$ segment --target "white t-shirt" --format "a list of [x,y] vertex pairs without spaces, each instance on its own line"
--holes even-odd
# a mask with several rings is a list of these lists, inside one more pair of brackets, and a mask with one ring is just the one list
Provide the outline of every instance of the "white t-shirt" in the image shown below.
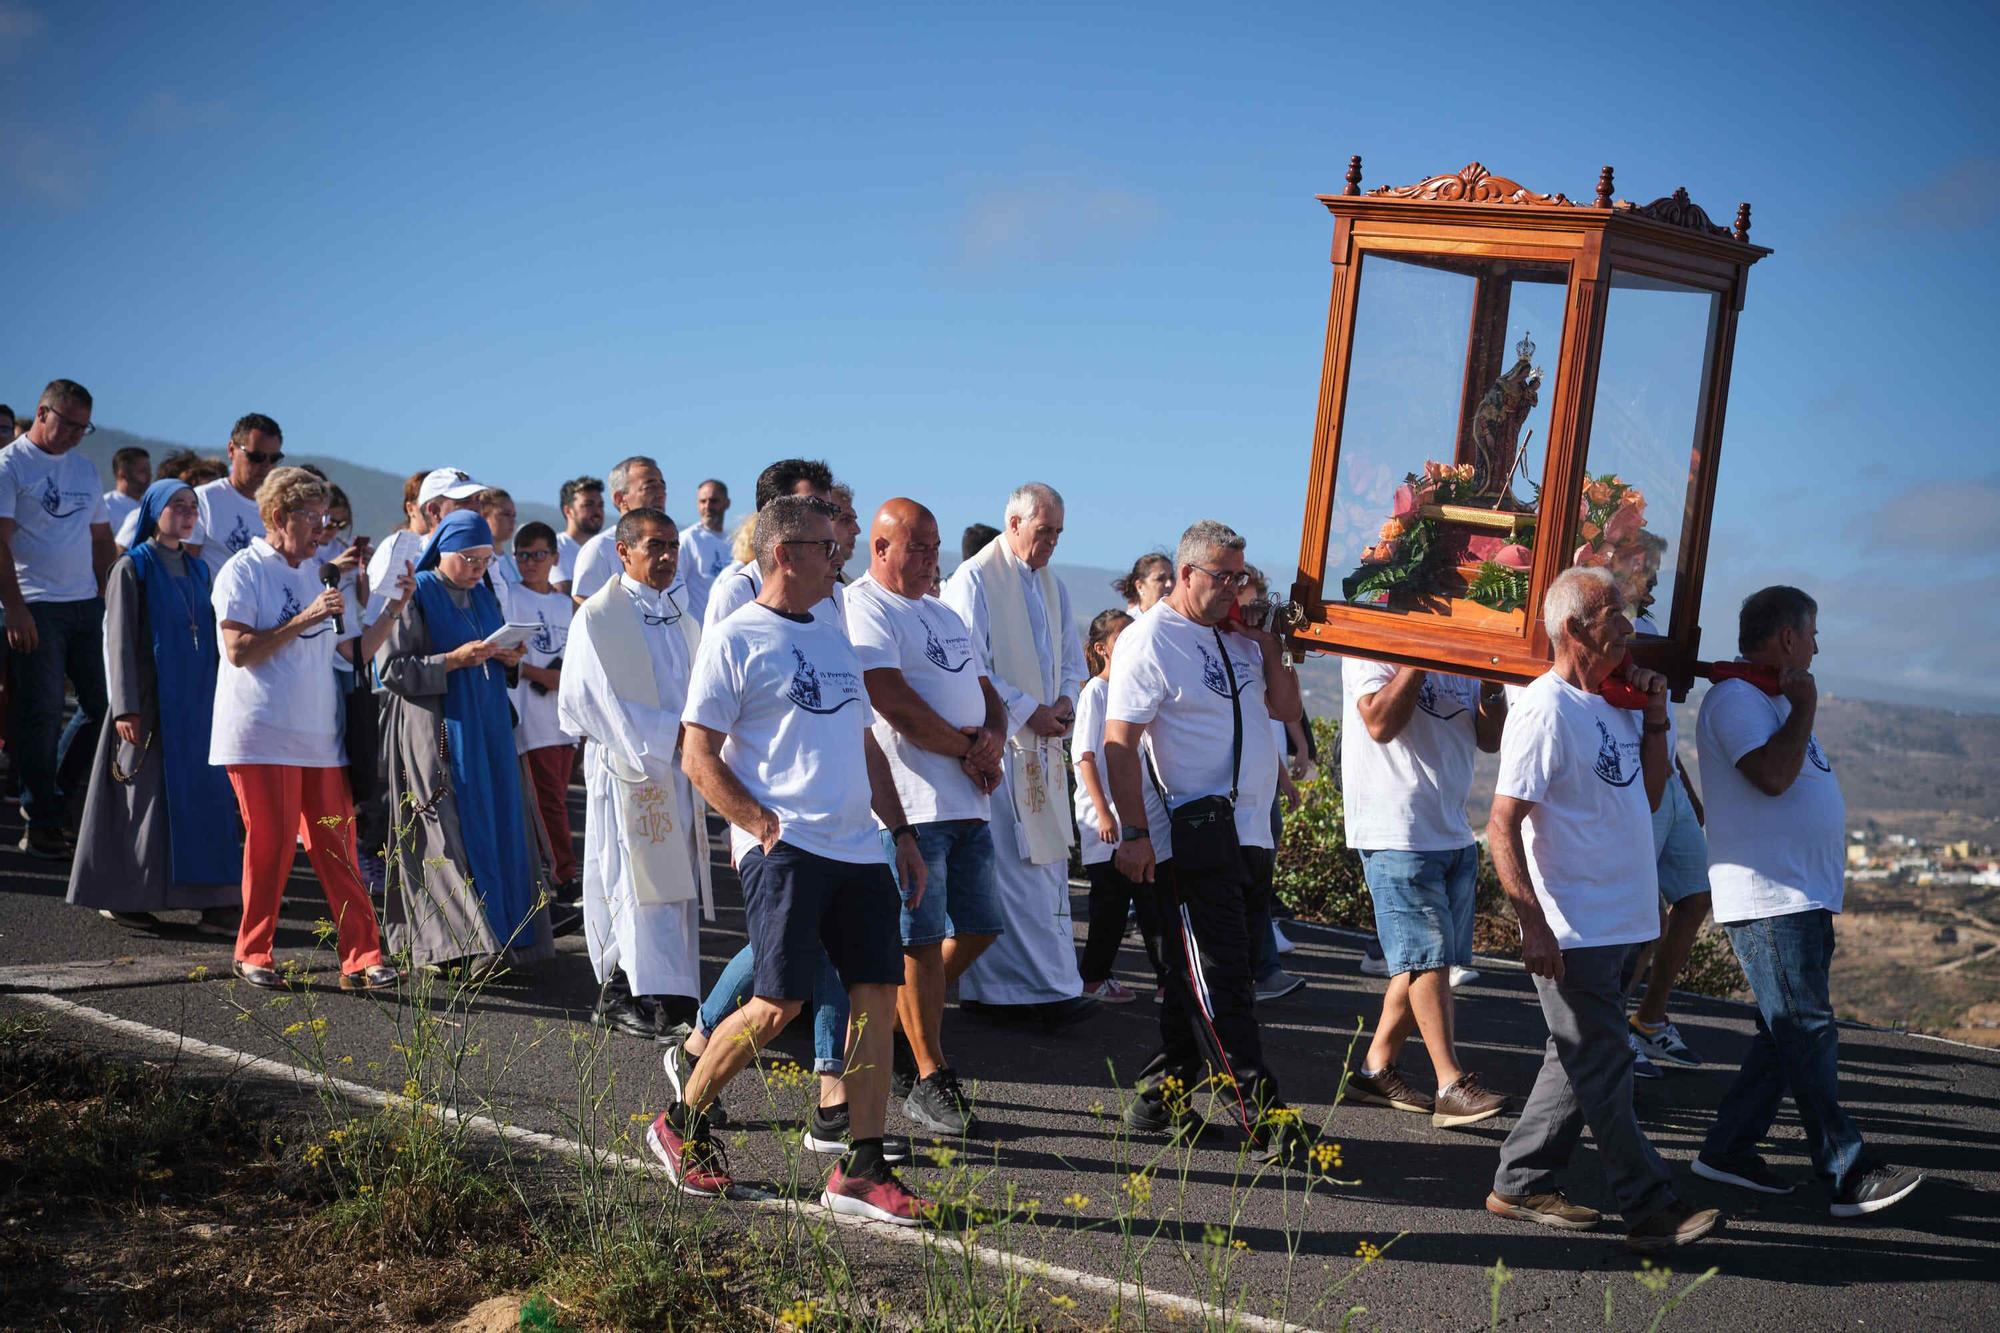
[[[1121,633],[1110,671],[1106,719],[1146,724],[1145,743],[1170,809],[1209,795],[1228,795],[1231,785],[1235,724],[1228,680],[1232,669],[1242,716],[1242,745],[1235,810],[1238,840],[1243,846],[1273,847],[1269,810],[1275,797],[1279,759],[1272,740],[1259,646],[1241,634],[1221,632],[1227,663],[1217,653],[1217,630],[1191,622],[1163,600]],[[1160,829],[1152,832],[1155,853],[1164,859]]]
[[104,492],[103,498],[106,506],[107,520],[115,532],[119,530],[128,516],[136,515],[140,505],[140,499],[128,496],[115,489]]
[[[330,620],[308,629],[254,667],[234,667],[225,652],[219,664],[209,762],[213,764],[267,764],[323,768],[345,765],[344,741],[337,728],[335,643],[360,636],[358,618],[350,597],[342,618],[345,633],[337,636]],[[211,598],[218,622],[229,621],[257,630],[271,630],[289,621],[325,591],[317,580],[317,562],[309,560],[294,568],[261,537],[255,537],[249,548],[227,562],[216,576]]]
[[678,575],[687,587],[692,608],[697,615],[705,614],[707,598],[716,578],[732,563],[730,535],[726,532],[715,531],[698,522],[680,532]]
[[[1081,861],[1087,866],[1112,860],[1116,844],[1103,842],[1098,835],[1095,807],[1083,782],[1081,760],[1087,754],[1093,756],[1098,776],[1108,799],[1111,795],[1109,771],[1104,756],[1105,711],[1108,699],[1108,680],[1102,675],[1089,679],[1079,692],[1070,747],[1075,776],[1073,806],[1077,825]],[[1148,827],[1156,858],[1164,859],[1171,855],[1170,822],[1156,788],[1142,775],[1143,816],[1140,821],[1127,821],[1114,810],[1114,822],[1121,827],[1128,822],[1142,822]]]
[[[573,598],[588,598],[624,572],[616,547],[615,524],[607,526],[583,545],[574,564],[569,592]],[[676,579],[667,590],[678,605],[686,606],[687,598],[684,580],[677,571]]]
[[12,549],[16,573],[24,599],[30,603],[85,601],[100,595],[92,554],[91,526],[108,522],[96,466],[76,451],[53,455],[23,437],[0,449],[0,518],[15,520]]
[[710,584],[703,616],[703,629],[708,630],[742,606],[754,600],[761,588],[761,571],[755,563],[731,562]]
[[195,488],[202,556],[212,575],[217,574],[230,557],[248,548],[253,540],[264,535],[266,529],[255,500],[239,492],[226,476]]
[[1408,723],[1395,738],[1384,744],[1369,736],[1359,711],[1360,698],[1380,691],[1400,670],[1393,664],[1348,657],[1342,667],[1341,769],[1347,844],[1356,850],[1449,851],[1471,846],[1475,840],[1464,810],[1473,779],[1479,685],[1472,678],[1427,671]]
[[1701,705],[1697,725],[1697,752],[1706,812],[1712,911],[1716,921],[1732,923],[1822,908],[1838,913],[1843,909],[1845,877],[1845,803],[1830,761],[1811,735],[1798,777],[1782,795],[1772,798],[1755,787],[1735,765],[1745,756],[1765,744],[1791,714],[1790,700],[1769,696],[1747,681],[1735,680],[1714,684]]
[[367,567],[370,593],[365,619],[371,624],[381,615],[396,593],[396,579],[407,562],[413,571],[427,539],[403,527],[390,532],[374,549]]
[[[874,720],[858,660],[842,629],[816,613],[803,623],[757,604],[703,635],[695,663],[683,721],[727,735],[720,756],[756,800],[779,816],[782,840],[799,849],[852,864],[882,864],[885,859],[872,810],[864,739]],[[731,825],[732,857],[738,861],[757,843],[748,832]]]
[[[863,671],[894,668],[925,703],[954,727],[977,726],[985,722],[986,702],[979,683],[989,670],[959,615],[935,597],[905,598],[866,578],[849,588],[847,630]],[[898,732],[879,714],[873,728],[878,743],[888,758],[908,823],[990,818],[990,803],[955,758],[923,749]]]
[[571,584],[577,557],[583,546],[564,529],[557,533],[556,546],[556,571],[552,576],[552,583]]
[[1655,939],[1658,933],[1658,885],[1651,830],[1651,811],[1641,767],[1642,716],[1568,684],[1551,671],[1522,690],[1504,729],[1496,794],[1535,803],[1524,824],[1523,842],[1534,891],[1560,947],[1564,949],[1629,944]]
[[[528,638],[523,663],[540,668],[564,656],[570,625],[576,609],[568,595],[558,592],[538,593],[519,583],[510,588],[505,612],[509,623],[536,623],[542,627]],[[519,719],[516,729],[517,752],[524,753],[536,749],[574,745],[576,738],[565,732],[560,725],[558,692],[537,693],[524,676],[510,693]]]

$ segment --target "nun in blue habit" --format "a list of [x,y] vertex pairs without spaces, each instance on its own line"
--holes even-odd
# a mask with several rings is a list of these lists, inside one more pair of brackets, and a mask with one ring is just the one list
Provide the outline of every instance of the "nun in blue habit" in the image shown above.
[[157,926],[156,911],[199,910],[202,930],[234,936],[241,911],[241,837],[235,798],[225,770],[207,763],[219,652],[207,566],[182,548],[197,522],[197,500],[185,481],[156,481],[142,496],[134,545],[111,568],[106,583],[105,645],[109,709],[97,746],[67,896],[68,901],[134,927]]
[[503,600],[485,576],[495,553],[491,530],[478,512],[463,509],[448,515],[429,537],[417,565],[415,587],[374,661],[385,695],[382,741],[388,772],[390,832],[385,920],[391,952],[408,952],[412,964],[487,976],[503,958],[522,963],[554,955],[539,825],[515,743],[509,688],[523,649],[497,650],[481,641],[507,622]]

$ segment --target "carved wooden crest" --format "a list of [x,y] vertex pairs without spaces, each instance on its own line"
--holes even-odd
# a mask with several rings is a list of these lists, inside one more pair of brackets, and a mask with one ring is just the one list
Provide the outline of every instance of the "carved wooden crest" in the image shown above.
[[1380,187],[1370,192],[1372,196],[1427,201],[1522,205],[1550,207],[1575,206],[1563,193],[1543,194],[1528,190],[1512,179],[1493,175],[1478,162],[1473,162],[1457,173],[1435,176],[1414,185],[1401,187]]
[[[1691,200],[1685,188],[1681,186],[1673,194],[1642,206],[1623,201],[1614,205],[1618,210],[1697,232],[1726,238],[1732,236],[1730,229],[1714,223],[1702,208]],[[1748,222],[1746,205],[1740,218],[1744,234],[1736,239],[1747,240]]]

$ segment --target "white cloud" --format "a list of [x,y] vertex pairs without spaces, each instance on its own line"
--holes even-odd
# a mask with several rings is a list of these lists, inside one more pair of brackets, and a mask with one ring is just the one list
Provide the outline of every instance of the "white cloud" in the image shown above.
[[2000,555],[2000,477],[1942,478],[1920,483],[1892,496],[1860,520],[1860,536],[1876,551],[1932,553],[1978,560]]
[[1157,220],[1162,211],[1155,200],[1122,186],[1061,175],[1037,175],[994,186],[971,199],[960,230],[959,259],[970,268],[990,268],[1018,262],[1060,258],[1143,232]]

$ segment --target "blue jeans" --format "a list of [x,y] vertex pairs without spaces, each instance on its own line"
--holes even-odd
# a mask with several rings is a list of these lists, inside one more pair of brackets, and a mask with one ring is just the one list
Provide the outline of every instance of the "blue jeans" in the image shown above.
[[1758,1011],[1757,1031],[1739,1074],[1721,1104],[1700,1155],[1722,1165],[1753,1154],[1769,1132],[1787,1091],[1797,1106],[1817,1175],[1838,1195],[1864,1163],[1861,1132],[1838,1102],[1838,1035],[1829,995],[1829,970],[1836,943],[1831,911],[1819,909],[1724,925],[1754,994]]
[[[9,748],[13,750],[23,790],[20,804],[29,827],[60,828],[65,821],[65,799],[85,792],[108,702],[103,653],[104,602],[100,597],[81,601],[29,603],[39,642],[34,652],[12,654],[12,674],[18,731]],[[79,712],[67,733],[62,729],[66,678],[74,685]]]
[[[829,959],[821,952],[811,1005],[814,1035],[814,1072],[824,1074],[840,1074],[844,1068],[845,1045],[849,1011],[847,993]],[[703,1002],[699,1015],[701,1031],[712,1036],[728,1015],[743,1005],[754,993],[754,955],[748,944],[731,959]]]
[[1470,964],[1474,930],[1478,849],[1474,845],[1447,851],[1360,850],[1363,871],[1373,899],[1378,938],[1391,976]]

